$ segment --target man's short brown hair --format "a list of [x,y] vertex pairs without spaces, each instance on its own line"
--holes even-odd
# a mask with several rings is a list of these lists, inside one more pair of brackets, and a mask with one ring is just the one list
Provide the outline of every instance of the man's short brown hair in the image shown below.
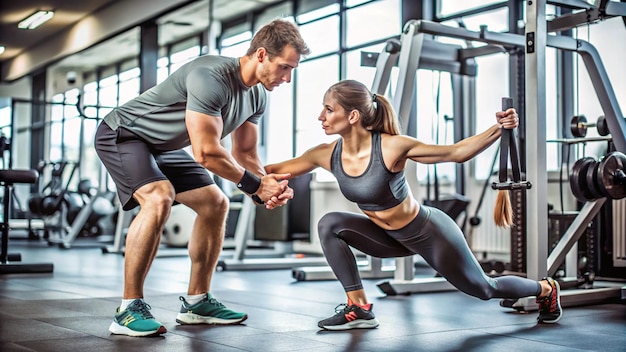
[[265,48],[270,57],[278,56],[286,46],[290,45],[301,55],[308,55],[310,51],[300,34],[298,27],[293,23],[287,20],[281,19],[276,19],[260,28],[258,32],[253,37],[246,55],[251,56],[261,47]]

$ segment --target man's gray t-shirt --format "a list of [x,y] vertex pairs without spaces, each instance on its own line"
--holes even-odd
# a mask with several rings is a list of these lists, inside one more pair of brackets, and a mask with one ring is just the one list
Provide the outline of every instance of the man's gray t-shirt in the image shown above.
[[102,120],[115,131],[120,127],[127,129],[144,140],[157,150],[162,151],[176,150],[189,146],[190,142],[185,122],[185,109],[213,116],[221,116],[223,120],[223,129],[221,138],[223,138],[247,121],[257,124],[266,107],[267,101],[267,93],[261,83],[251,87],[246,87],[241,80],[239,58],[208,55],[198,58],[182,66],[164,81],[135,98],[116,108]]

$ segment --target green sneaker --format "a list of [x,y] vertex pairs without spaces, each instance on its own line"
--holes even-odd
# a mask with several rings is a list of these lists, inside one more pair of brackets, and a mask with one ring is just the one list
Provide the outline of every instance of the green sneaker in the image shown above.
[[247,319],[247,314],[233,311],[227,308],[208,293],[201,301],[193,305],[188,304],[184,297],[179,298],[182,302],[182,306],[177,316],[176,321],[180,324],[209,324],[220,325],[237,324]]
[[141,299],[136,299],[130,303],[124,311],[120,312],[118,307],[114,320],[109,327],[109,331],[114,334],[133,336],[144,336],[159,335],[167,332],[166,328],[159,322],[155,320],[153,316],[149,311],[151,307]]

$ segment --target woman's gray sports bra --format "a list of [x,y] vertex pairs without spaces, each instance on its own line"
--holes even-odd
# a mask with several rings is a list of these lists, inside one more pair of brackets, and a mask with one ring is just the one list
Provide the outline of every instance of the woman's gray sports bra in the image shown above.
[[380,132],[372,132],[372,148],[369,165],[365,171],[360,175],[355,177],[348,175],[344,172],[341,158],[342,150],[342,139],[338,140],[331,157],[331,171],[337,180],[342,194],[349,200],[356,203],[360,209],[370,211],[376,211],[389,209],[401,203],[408,196],[408,187],[403,170],[396,173],[389,171],[384,163],[382,153]]

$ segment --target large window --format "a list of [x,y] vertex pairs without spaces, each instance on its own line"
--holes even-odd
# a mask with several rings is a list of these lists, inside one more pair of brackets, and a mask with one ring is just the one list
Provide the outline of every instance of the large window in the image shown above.
[[[237,57],[245,54],[255,29],[274,18],[282,17],[296,22],[312,51],[294,72],[291,83],[282,85],[269,94],[268,108],[260,126],[261,138],[260,152],[264,162],[277,162],[300,154],[314,145],[333,140],[337,136],[326,136],[320,127],[318,118],[324,93],[329,86],[341,79],[356,79],[371,87],[376,72],[374,67],[361,66],[362,52],[380,53],[387,39],[399,37],[403,26],[401,14],[402,0],[315,0],[285,0],[262,11],[223,23],[217,46],[221,55]],[[87,73],[82,91],[70,90],[54,96],[53,101],[65,104],[51,107],[49,160],[81,159],[81,175],[92,178],[97,176],[99,162],[93,150],[93,136],[97,122],[115,107],[126,102],[139,94],[140,69],[134,58]],[[452,143],[454,120],[450,120],[454,103],[450,74],[420,69],[417,74],[417,137],[427,143]],[[500,97],[509,95],[509,54],[499,53],[476,58],[478,73],[475,82],[476,100],[472,102],[477,117],[470,134],[484,131],[495,122],[494,112],[500,108]],[[508,31],[509,12],[503,1],[459,1],[442,0],[437,14],[448,18],[455,14],[467,12],[462,18],[446,21],[445,25],[462,26],[477,31],[486,23],[490,31]],[[624,56],[619,54],[624,52],[625,42],[612,40],[602,33],[619,33],[623,38],[624,26],[619,17],[593,26],[580,27],[573,35],[597,45],[611,78],[620,76],[619,68]],[[162,47],[157,65],[157,82],[161,82],[184,64],[201,54],[202,36],[198,34],[173,44]],[[547,139],[562,137],[558,121],[559,107],[557,67],[558,52],[549,48],[546,53],[546,116]],[[585,115],[593,123],[602,113],[592,88],[582,60],[575,57],[573,74],[575,78],[577,101],[574,113]],[[483,179],[491,174],[490,166],[498,149],[494,145],[475,159],[474,178]],[[548,143],[546,164],[549,170],[557,170],[560,164],[560,145]],[[456,176],[453,164],[438,166],[438,177],[452,181]],[[611,79],[619,100],[625,98],[624,80]],[[392,70],[389,86],[384,94],[392,98],[398,73],[397,68]],[[418,164],[418,179],[424,180],[433,169]],[[465,41],[438,37],[434,39],[468,47]],[[587,153],[600,154],[602,145],[584,146]],[[82,120],[74,105],[80,97],[84,106]],[[489,11],[473,11],[481,6],[490,6]],[[589,129],[589,135],[596,135],[595,129]],[[70,132],[80,130],[82,135]]]
[[[338,136],[326,136],[317,119],[321,111],[323,96],[328,87],[343,78],[358,79],[370,87],[375,73],[374,67],[360,67],[360,55],[362,50],[379,51],[382,47],[385,40],[398,35],[402,27],[400,16],[400,0],[382,0],[378,1],[346,1],[342,13],[338,3],[332,1],[300,2],[295,20],[299,26],[301,33],[312,53],[302,61],[294,73],[291,84],[283,84],[269,94],[269,106],[261,125],[263,133],[261,151],[266,154],[261,157],[268,162],[277,162],[300,154],[319,143],[333,141]],[[220,54],[234,57],[244,55],[248,47],[253,32],[248,25],[236,21],[234,26],[224,28],[219,44]],[[271,18],[271,12],[281,13],[283,17],[292,21],[292,17],[285,17],[286,6],[281,4],[274,8],[269,9],[258,18]],[[328,178],[327,172],[316,170],[319,180]],[[340,25],[343,18],[346,24],[345,32]],[[258,26],[263,25],[258,21],[254,21]]]
[[[89,179],[97,185],[102,179],[103,168],[93,146],[93,141],[98,123],[105,116],[115,107],[123,104],[139,95],[141,70],[136,59],[123,62],[99,69],[97,72],[85,73],[87,80],[82,87],[82,91],[78,89],[71,89],[63,93],[54,95],[52,99],[54,103],[51,108],[49,161],[55,162],[60,160],[79,163],[78,176],[73,178],[69,186],[74,188],[79,179]],[[157,79],[159,83],[185,63],[200,55],[200,44],[197,36],[167,48],[166,52],[171,52],[169,56],[160,58],[157,63]],[[106,185],[111,189],[114,185],[109,181]],[[80,98],[80,110],[76,109]]]

